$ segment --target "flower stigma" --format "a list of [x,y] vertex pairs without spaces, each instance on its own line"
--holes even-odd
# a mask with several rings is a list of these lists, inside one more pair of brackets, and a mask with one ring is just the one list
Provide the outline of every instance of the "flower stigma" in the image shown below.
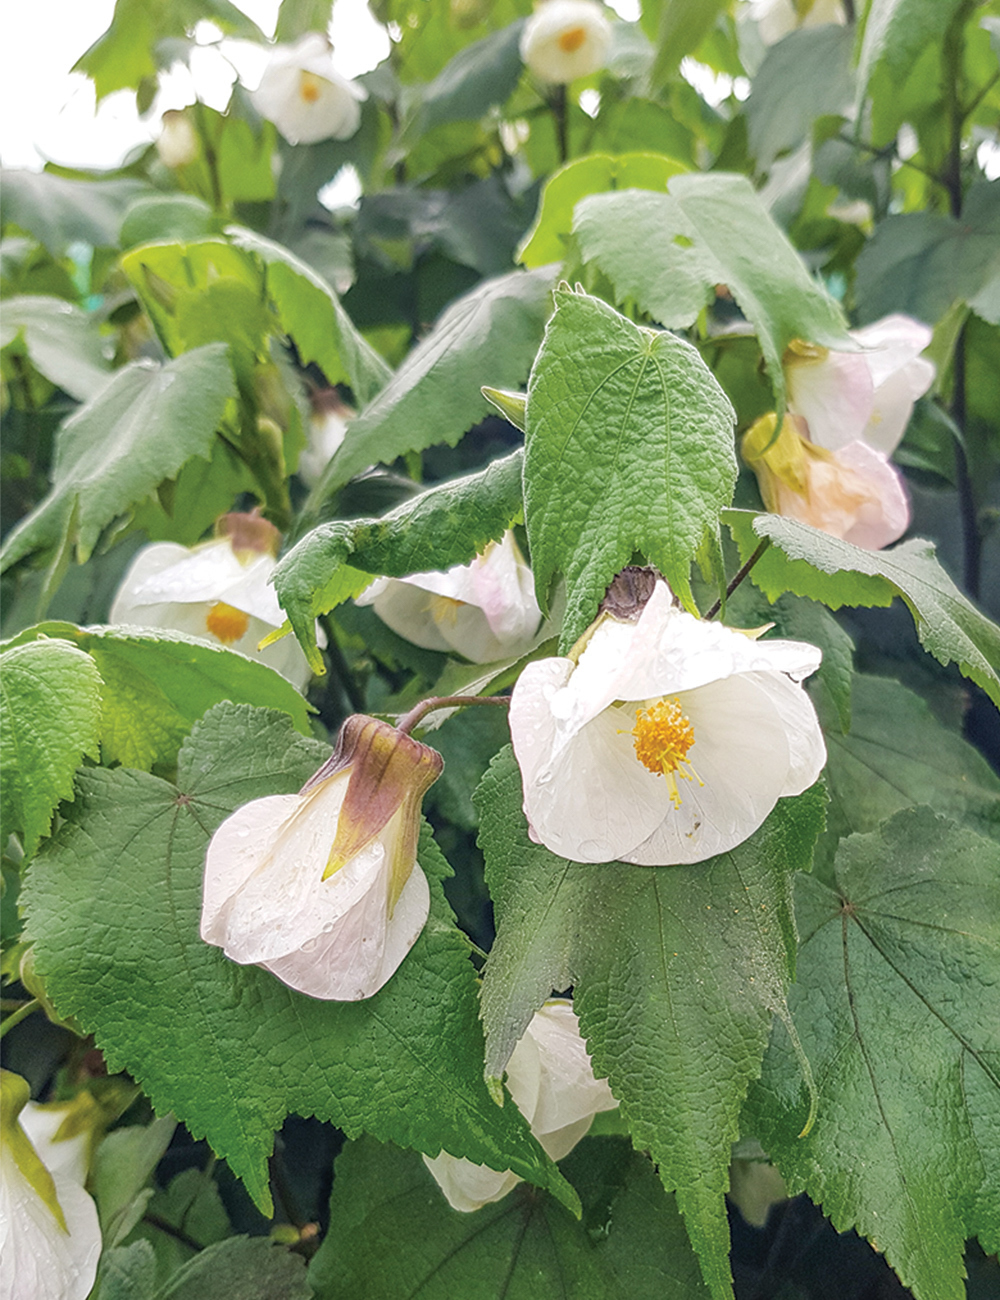
[[311,104],[317,102],[321,96],[323,85],[323,79],[313,73],[306,70],[300,70],[299,92],[302,100]]
[[230,645],[239,640],[246,634],[249,624],[249,616],[244,612],[220,600],[212,606],[206,617],[206,626],[208,631],[226,645]]
[[587,35],[586,28],[578,26],[563,33],[558,39],[558,44],[561,50],[567,54],[576,52],[585,42]]
[[637,708],[633,732],[636,756],[649,771],[666,776],[671,803],[678,809],[682,802],[676,781],[677,776],[687,780],[697,780],[700,786],[704,783],[686,757],[695,741],[693,725],[683,712],[678,698],[662,698],[646,708]]

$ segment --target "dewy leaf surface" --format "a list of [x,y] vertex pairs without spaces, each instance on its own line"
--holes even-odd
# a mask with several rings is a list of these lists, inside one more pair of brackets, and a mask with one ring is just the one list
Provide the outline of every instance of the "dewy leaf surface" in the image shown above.
[[48,834],[54,810],[61,800],[73,797],[73,774],[85,755],[98,758],[102,681],[93,659],[66,641],[51,639],[9,648],[0,657],[0,760],[4,776],[0,796],[0,823],[4,844],[10,832],[21,831],[26,858],[30,858],[42,837]]
[[750,571],[751,580],[772,600],[789,590],[837,609],[843,606],[888,606],[896,596],[902,597],[912,614],[921,643],[941,664],[957,663],[962,673],[980,685],[1000,708],[1000,630],[961,593],[936,558],[934,545],[916,537],[882,552],[866,550],[797,521],[775,515],[729,509],[723,517],[738,545],[743,561],[749,559],[763,537],[772,543]]
[[354,1137],[364,1131],[435,1155],[444,1144],[500,1169],[510,1167],[574,1203],[574,1197],[532,1138],[514,1106],[496,1107],[482,1080],[482,1038],[478,1023],[475,973],[440,886],[449,869],[425,829],[418,858],[431,882],[431,917],[424,932],[389,983],[372,998],[358,1003],[319,1002],[293,992],[261,968],[237,965],[199,938],[202,870],[209,836],[234,809],[255,798],[296,791],[329,754],[329,747],[296,734],[287,719],[267,711],[223,703],[199,723],[179,755],[177,787],[141,771],[96,769],[81,772],[69,818],[33,865],[22,899],[40,973],[55,1004],[96,1036],[112,1070],[129,1069],[159,1112],[171,1111],[227,1159],[263,1211],[270,1213],[267,1165],[275,1131],[291,1111],[332,1121]]
[[525,382],[551,310],[551,289],[555,268],[545,267],[531,271],[518,270],[483,282],[451,305],[409,355],[377,398],[350,424],[344,442],[334,456],[316,492],[327,494],[376,462],[390,464],[399,455],[442,443],[454,446],[471,427],[492,411],[490,402],[481,394],[482,385],[517,389]]
[[521,482],[523,454],[519,451],[494,462],[478,473],[434,487],[409,500],[381,518],[334,522],[316,527],[282,559],[274,574],[275,589],[295,632],[316,672],[324,669],[316,647],[315,617],[368,586],[372,574],[399,577],[426,570],[431,561],[440,570],[468,562],[491,541],[498,541],[523,511]]
[[[693,866],[635,867],[618,862],[589,866],[564,861],[530,840],[523,813],[520,772],[508,748],[495,759],[477,794],[487,881],[494,903],[498,934],[485,969],[481,1005],[487,1040],[486,1075],[498,1076],[531,1017],[553,990],[574,987],[574,1005],[598,1077],[607,1076],[638,1148],[649,1149],[667,1190],[674,1190],[707,1285],[718,1299],[731,1296],[725,1199],[730,1153],[747,1084],[758,1074],[774,1014],[785,1011],[785,992],[793,976],[796,939],[792,908],[792,879],[796,869],[807,869],[823,818],[824,793],[818,786],[795,799],[782,800],[762,827],[736,850]],[[797,1111],[800,1128],[807,1118],[808,1103]]]
[[9,533],[0,560],[3,569],[29,554],[72,544],[81,563],[90,556],[103,528],[153,491],[162,480],[173,478],[193,455],[209,459],[216,430],[228,400],[236,394],[226,344],[215,343],[196,349],[161,366],[137,361],[118,371],[93,400],[80,407],[58,431],[50,493]]
[[690,602],[690,567],[698,548],[717,525],[718,511],[730,502],[737,469],[731,435],[735,416],[728,400],[694,348],[672,334],[638,327],[597,298],[561,289],[556,294],[557,310],[549,324],[529,382],[525,463],[525,511],[537,595],[544,610],[555,574],[566,574],[568,601],[561,646],[568,648],[595,616],[606,587],[638,550],[647,556],[682,598]]
[[806,877],[798,882],[798,915],[803,941],[789,1004],[820,1090],[819,1116],[809,1136],[799,1139],[796,1125],[802,1102],[798,1073],[783,1030],[776,1030],[760,1084],[752,1089],[743,1127],[758,1136],[793,1191],[806,1189],[842,1231],[854,1226],[879,1248],[918,1300],[965,1300],[962,1255],[966,1237],[978,1234],[988,1254],[1000,1243],[1000,848],[924,808],[904,809],[870,834],[850,836],[838,849],[834,890]]
[[420,1300],[540,1300],[560,1296],[581,1300],[702,1300],[707,1295],[673,1198],[664,1192],[648,1159],[617,1138],[586,1139],[563,1163],[563,1169],[580,1192],[584,1216],[581,1224],[552,1198],[521,1185],[501,1201],[467,1214],[452,1210],[419,1156],[364,1138],[347,1146],[337,1160],[330,1218],[331,1228],[310,1268],[309,1280],[319,1300],[355,1300],[362,1296]]
[[23,631],[12,644],[27,645],[39,638],[58,637],[89,653],[104,684],[100,728],[100,746],[104,763],[149,769],[157,764],[173,766],[181,742],[204,712],[225,700],[279,710],[289,716],[300,733],[310,735],[309,708],[300,692],[271,667],[227,648],[165,629],[146,632],[131,628],[80,628],[68,623],[44,623]]

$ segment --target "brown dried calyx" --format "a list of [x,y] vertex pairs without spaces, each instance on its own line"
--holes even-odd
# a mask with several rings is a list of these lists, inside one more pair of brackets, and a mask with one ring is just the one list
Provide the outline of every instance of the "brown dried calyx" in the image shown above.
[[620,572],[608,587],[599,607],[599,613],[605,613],[621,621],[636,622],[652,595],[657,582],[663,579],[656,568],[629,565]]

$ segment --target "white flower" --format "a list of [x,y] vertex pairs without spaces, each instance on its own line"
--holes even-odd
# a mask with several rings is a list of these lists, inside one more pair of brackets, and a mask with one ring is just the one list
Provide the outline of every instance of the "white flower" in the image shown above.
[[825,746],[813,706],[799,683],[820,665],[821,651],[808,644],[781,640],[763,641],[713,622],[704,622],[674,606],[669,588],[661,579],[635,622],[604,614],[592,627],[579,658],[551,658],[527,664],[514,689],[510,711],[511,736],[523,779],[524,807],[533,837],[564,858],[582,862],[626,861],[642,865],[695,863],[737,846],[758,828],[781,797],[795,795],[812,785],[825,764]]
[[827,24],[844,24],[846,20],[842,0],[750,0],[750,16],[757,22],[761,38],[765,45],[772,45],[797,28],[809,28]]
[[303,691],[312,673],[299,644],[291,635],[258,652],[258,643],[286,621],[269,578],[275,567],[280,535],[272,525],[254,515],[224,515],[217,526],[229,534],[191,549],[171,542],[155,542],[139,550],[117,591],[108,621],[154,628],[168,628],[224,645],[269,665]]
[[0,1161],[0,1297],[4,1300],[85,1300],[94,1285],[102,1241],[96,1205],[82,1186],[86,1174],[88,1134],[83,1133],[65,1140],[55,1140],[67,1108],[36,1106],[28,1101],[27,1082],[4,1070],[0,1074],[2,1105]]
[[778,438],[772,441],[777,417],[772,413],[757,420],[742,439],[741,454],[755,472],[765,506],[769,511],[796,519],[865,549],[881,549],[903,535],[909,523],[909,504],[901,476],[885,456],[858,439],[833,452],[813,444],[805,434],[809,431],[802,417],[787,415]]
[[241,964],[258,963],[296,990],[322,1000],[354,1001],[372,996],[391,977],[417,939],[429,914],[429,887],[416,859],[421,799],[444,767],[439,754],[377,719],[356,714],[345,721],[332,757],[297,794],[266,797],[249,803],[230,816],[215,833],[208,848],[204,874],[201,937]]
[[902,314],[895,314],[849,334],[864,349],[859,352],[840,352],[795,340],[784,357],[789,410],[805,419],[811,442],[836,452],[859,439],[888,458],[902,439],[916,399],[928,390],[936,374],[934,365],[919,355],[931,342],[932,331],[924,324]]
[[591,75],[606,64],[613,31],[602,6],[593,0],[544,0],[527,21],[521,35],[520,50],[522,59],[534,76],[546,83],[565,84],[577,78]]
[[161,121],[161,133],[156,142],[157,153],[162,163],[169,168],[177,168],[189,164],[197,158],[199,151],[199,140],[186,110],[168,110],[163,113]]
[[355,599],[358,605],[372,605],[379,617],[397,634],[423,648],[459,654],[474,663],[488,663],[523,653],[531,646],[542,618],[535,598],[532,575],[510,530],[499,543],[491,543],[471,563],[442,572],[419,573],[403,579],[379,579]]
[[321,33],[309,32],[292,44],[275,46],[258,88],[251,96],[252,102],[261,115],[274,123],[291,145],[315,143],[329,138],[347,139],[355,134],[360,124],[360,101],[367,99],[367,92],[362,86],[341,76],[334,68],[328,43]]
[[[586,1134],[596,1113],[618,1107],[606,1080],[596,1080],[571,1002],[563,999],[550,999],[534,1016],[508,1061],[506,1085],[516,1105],[529,1123],[533,1134],[552,1160],[562,1160]],[[466,1213],[505,1196],[521,1179],[510,1171],[499,1172],[443,1151],[435,1158],[423,1158],[453,1208]]]
[[309,443],[300,456],[297,472],[307,486],[313,488],[317,485],[328,463],[343,442],[347,432],[348,422],[355,412],[340,399],[335,389],[321,389],[312,395],[312,410],[309,428]]

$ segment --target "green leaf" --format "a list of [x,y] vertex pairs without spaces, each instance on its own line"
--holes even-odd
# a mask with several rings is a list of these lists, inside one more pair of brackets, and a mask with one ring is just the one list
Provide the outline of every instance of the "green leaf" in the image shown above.
[[229,1237],[207,1247],[176,1272],[157,1293],[156,1300],[217,1300],[222,1296],[237,1297],[241,1300],[312,1300],[312,1290],[307,1281],[302,1257],[267,1238]]
[[103,353],[101,341],[96,325],[83,311],[63,299],[38,295],[4,298],[3,324],[0,333],[0,347],[7,349],[21,334],[30,362],[50,381],[80,401],[87,401],[106,385],[111,376]]
[[1000,707],[1000,629],[967,600],[937,561],[932,543],[914,538],[887,550],[868,551],[789,518],[729,509],[723,516],[746,562],[764,537],[772,543],[750,572],[751,580],[772,600],[789,590],[837,609],[843,606],[889,606],[895,596],[901,596],[912,614],[921,643],[942,665],[955,661],[963,674],[978,683]]
[[273,668],[227,648],[165,629],[145,633],[129,628],[82,629],[67,623],[44,623],[23,631],[12,644],[26,649],[35,644],[50,644],[42,638],[59,637],[90,654],[103,682],[100,733],[101,754],[106,764],[116,763],[148,769],[155,765],[173,766],[180,743],[205,711],[224,700],[276,709],[289,716],[299,733],[310,734],[308,705],[300,693]]
[[426,132],[444,123],[481,118],[495,105],[504,104],[518,84],[523,67],[518,45],[524,21],[518,20],[460,50],[422,92],[413,123],[404,129],[404,140]]
[[59,429],[53,468],[53,484],[47,496],[7,536],[0,559],[3,570],[33,552],[73,547],[81,564],[90,556],[103,529],[153,491],[162,480],[174,477],[193,455],[209,459],[217,425],[235,389],[226,344],[203,346],[161,366],[136,361],[117,372],[98,395],[75,412]]
[[566,256],[566,247],[573,225],[573,215],[576,203],[587,195],[625,189],[644,189],[663,192],[670,177],[688,169],[686,164],[660,154],[645,152],[632,152],[615,156],[605,153],[592,154],[567,163],[552,175],[543,188],[538,213],[517,254],[518,260],[530,268],[563,261]]
[[138,195],[152,192],[145,182],[127,179],[96,182],[70,179],[48,173],[3,169],[3,222],[13,224],[34,236],[56,257],[63,255],[70,244],[79,241],[101,248],[117,246],[119,231],[125,209]]
[[613,281],[620,298],[630,296],[658,322],[676,327],[692,323],[703,304],[712,300],[717,283],[725,284],[756,332],[780,410],[785,406],[785,382],[781,364],[785,348],[795,338],[849,350],[853,348],[840,307],[809,275],[798,253],[782,232],[746,177],[719,173],[678,175],[670,181],[668,195],[603,195],[582,200],[573,226],[585,259],[595,261]]
[[0,791],[0,823],[3,844],[12,831],[22,832],[25,856],[31,858],[40,839],[48,834],[54,811],[60,802],[73,796],[73,776],[85,754],[97,759],[102,680],[92,659],[65,640],[41,640],[5,650],[0,657],[0,755],[4,778]]
[[731,433],[735,417],[729,402],[695,349],[674,335],[638,327],[596,298],[562,289],[556,293],[557,311],[550,322],[529,381],[525,462],[525,509],[537,595],[544,611],[555,574],[566,575],[568,601],[561,645],[569,648],[593,618],[608,585],[638,549],[657,567],[685,603],[691,603],[690,565],[706,536],[717,528],[718,511],[730,502],[737,471]]
[[874,1243],[920,1300],[964,1300],[962,1251],[966,1237],[979,1234],[988,1253],[1000,1246],[1000,885],[997,845],[922,808],[903,810],[876,831],[844,840],[837,855],[834,890],[808,878],[799,881],[798,914],[803,937],[798,978],[788,1001],[821,1090],[817,1123],[807,1138],[795,1136],[802,1100],[797,1068],[780,1029],[765,1059],[763,1079],[752,1091],[745,1121],[767,1148],[793,1193],[804,1188],[842,1231],[854,1226]]
[[392,373],[388,365],[356,330],[335,292],[319,274],[280,245],[242,227],[228,227],[228,234],[236,247],[254,255],[264,265],[267,290],[274,304],[283,328],[295,341],[302,364],[318,363],[330,384],[341,382],[349,384],[360,406],[367,406],[384,387]]
[[720,11],[725,7],[725,0],[663,0],[656,36],[657,52],[650,75],[651,84],[657,88],[665,85],[684,57],[693,53],[712,28]]
[[985,320],[1000,324],[997,308],[1000,294],[1000,183],[981,181],[970,187],[963,204],[961,219],[926,211],[894,215],[881,222],[861,253],[857,261],[858,308],[863,323],[893,312],[904,312],[932,324],[937,322],[959,297],[967,301]]
[[333,0],[282,0],[278,13],[274,36],[275,42],[290,43],[311,31],[326,31],[329,26],[333,4]]
[[[824,793],[819,786],[794,799],[783,799],[759,831],[735,850],[694,866],[634,867],[619,862],[586,866],[564,861],[530,840],[522,809],[522,778],[509,748],[495,759],[477,794],[487,881],[495,908],[498,934],[485,969],[482,996],[487,1076],[498,1076],[533,1014],[554,989],[574,987],[574,1004],[598,1077],[608,1077],[637,1147],[650,1150],[666,1189],[675,1191],[708,1286],[716,1298],[731,1296],[724,1201],[731,1145],[738,1135],[738,1117],[748,1082],[757,1076],[774,1015],[785,1012],[785,992],[793,976],[796,938],[792,907],[792,873],[808,867],[823,818]],[[809,1107],[802,1106],[797,1117],[801,1128]]]
[[491,411],[491,403],[481,394],[482,385],[513,389],[525,382],[551,309],[552,267],[526,272],[518,271],[486,281],[453,303],[409,355],[381,393],[348,428],[346,438],[331,461],[315,494],[320,499],[375,462],[390,464],[397,456],[444,442],[453,447],[474,424]]
[[826,832],[817,848],[817,858],[831,861],[839,839],[853,832],[869,832],[894,813],[913,804],[933,804],[939,813],[969,824],[975,831],[1000,838],[1000,780],[975,748],[935,719],[923,699],[893,680],[858,674],[853,678],[854,712],[850,731],[845,735],[819,697],[815,700],[826,735],[828,762],[825,772],[830,798]]
[[853,79],[851,61],[854,33],[852,27],[829,24],[815,28],[793,31],[784,39],[770,47],[756,76],[745,108],[749,149],[761,168],[768,169],[778,156],[797,147],[809,134],[816,119],[825,115],[839,115],[847,110],[853,98]]
[[317,526],[280,561],[273,578],[278,597],[315,672],[325,671],[315,641],[315,617],[364,589],[374,575],[401,577],[426,570],[429,554],[440,570],[468,562],[491,541],[496,541],[521,515],[523,507],[521,484],[522,453],[518,451],[475,474],[428,489],[379,519],[340,521]]
[[902,81],[920,54],[931,45],[940,41],[964,0],[872,0],[865,21],[858,58],[857,83],[857,107],[863,102],[876,68],[883,63],[895,82]]
[[120,240],[122,248],[129,249],[141,244],[168,241],[188,242],[219,234],[219,220],[207,203],[191,194],[174,193],[141,195],[129,205],[121,225]]
[[126,1247],[106,1248],[101,1260],[98,1280],[93,1300],[154,1300],[156,1288],[156,1258],[151,1244],[145,1240],[138,1240]]
[[477,1300],[544,1300],[561,1295],[576,1300],[702,1300],[706,1293],[673,1200],[659,1184],[649,1161],[618,1138],[585,1139],[562,1167],[581,1192],[585,1218],[579,1223],[552,1198],[519,1187],[501,1201],[467,1214],[452,1210],[418,1155],[365,1139],[349,1144],[338,1157],[330,1209],[331,1228],[310,1267],[309,1280],[319,1300],[355,1300],[359,1297],[415,1297],[432,1300],[473,1297]]
[[154,1191],[150,1184],[156,1167],[171,1142],[177,1122],[169,1115],[154,1119],[148,1126],[126,1126],[108,1134],[97,1149],[90,1182],[98,1207],[104,1248],[109,1249],[123,1242],[141,1218]]
[[236,965],[199,937],[202,870],[209,836],[233,810],[254,798],[295,791],[329,755],[329,747],[295,734],[285,717],[226,703],[198,723],[179,756],[177,787],[141,771],[96,769],[81,772],[70,818],[33,864],[22,899],[39,971],[55,1004],[96,1036],[112,1070],[129,1069],[159,1112],[170,1110],[229,1163],[264,1213],[271,1213],[267,1165],[275,1131],[289,1112],[318,1116],[357,1136],[363,1131],[436,1155],[443,1145],[501,1169],[509,1167],[573,1204],[573,1195],[531,1137],[515,1107],[497,1108],[482,1081],[482,1038],[478,1022],[475,972],[441,889],[450,870],[425,829],[418,857],[431,882],[431,918],[397,973],[373,998],[352,1004],[318,1001],[293,992],[262,968]]

